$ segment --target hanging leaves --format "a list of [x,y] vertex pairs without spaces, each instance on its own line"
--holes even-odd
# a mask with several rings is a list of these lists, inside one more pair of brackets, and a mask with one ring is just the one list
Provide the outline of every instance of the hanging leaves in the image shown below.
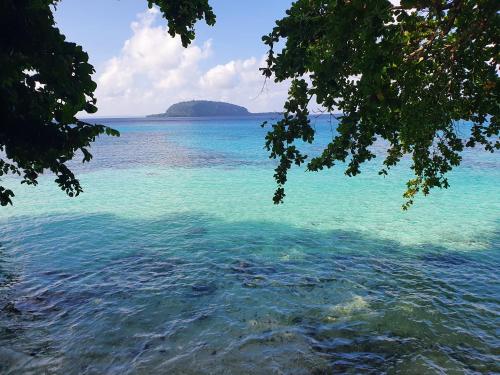
[[[69,42],[56,26],[52,11],[59,0],[2,0],[0,4],[0,16],[2,31],[0,38],[0,175],[15,174],[22,176],[22,183],[36,185],[39,175],[48,170],[56,175],[55,182],[70,196],[76,196],[83,191],[79,181],[65,164],[81,151],[84,163],[91,160],[90,146],[100,134],[118,136],[119,132],[108,127],[78,120],[76,116],[80,111],[95,113],[97,109],[94,93],[96,85],[91,76],[95,70],[88,60],[88,55],[79,45]],[[149,6],[158,5],[167,21],[171,35],[179,34],[185,47],[194,39],[194,23],[203,18],[212,26],[216,20],[207,0],[148,0]],[[0,205],[12,204],[13,192],[0,186]]]
[[[266,69],[261,70],[266,77],[274,76],[276,81],[292,80],[283,118],[276,123],[266,137],[266,146],[272,158],[279,160],[274,174],[278,185],[274,198],[275,203],[283,202],[287,172],[293,164],[301,165],[307,159],[294,143],[298,140],[313,143],[315,133],[309,121],[308,104],[312,97],[328,112],[342,112],[336,135],[320,155],[308,160],[307,167],[311,172],[333,167],[338,162],[346,163],[346,175],[353,176],[360,173],[360,164],[375,158],[370,148],[378,138],[387,141],[388,147],[380,174],[384,175],[406,155],[411,156],[415,178],[408,182],[403,209],[408,208],[417,193],[428,194],[432,188],[448,188],[446,175],[452,168],[460,164],[463,148],[481,145],[491,151],[499,148],[499,68],[500,2],[493,0],[452,0],[444,1],[402,0],[398,7],[385,0],[299,0],[294,2],[284,18],[276,22],[276,28],[262,39],[269,49]],[[462,140],[453,126],[458,119],[473,122],[471,135]],[[285,41],[282,51],[274,51],[278,41]]]

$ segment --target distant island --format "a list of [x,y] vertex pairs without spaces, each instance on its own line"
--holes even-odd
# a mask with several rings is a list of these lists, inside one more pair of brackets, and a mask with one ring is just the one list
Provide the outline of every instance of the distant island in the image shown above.
[[250,112],[244,107],[229,103],[224,102],[200,100],[189,101],[176,103],[169,107],[165,113],[148,115],[147,117],[160,117],[164,118],[177,117],[241,117],[264,116],[269,116],[280,115],[280,112],[252,113]]

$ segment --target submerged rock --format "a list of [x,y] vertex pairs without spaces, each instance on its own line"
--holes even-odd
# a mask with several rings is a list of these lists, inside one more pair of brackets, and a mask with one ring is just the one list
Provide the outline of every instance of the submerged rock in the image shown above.
[[233,273],[253,274],[252,268],[252,264],[245,261],[236,261],[230,268]]
[[335,315],[344,316],[349,316],[356,312],[360,312],[360,311],[368,309],[369,305],[368,301],[361,296],[356,295],[350,301],[340,304],[329,307],[329,311]]
[[249,282],[243,282],[242,285],[243,287],[248,288],[257,288],[259,285],[257,283]]
[[263,274],[264,275],[269,275],[273,274],[277,272],[276,268],[272,266],[260,265],[255,263],[251,263],[243,260],[240,260],[233,263],[230,267],[231,272],[236,274],[247,275],[245,276],[253,275],[257,278],[264,278]]
[[217,289],[216,285],[211,283],[207,283],[209,284],[196,284],[191,286],[191,289],[193,293],[190,295],[196,296],[209,295],[215,293]]
[[21,314],[21,311],[17,308],[13,302],[8,302],[2,309],[2,311],[8,314],[19,315]]

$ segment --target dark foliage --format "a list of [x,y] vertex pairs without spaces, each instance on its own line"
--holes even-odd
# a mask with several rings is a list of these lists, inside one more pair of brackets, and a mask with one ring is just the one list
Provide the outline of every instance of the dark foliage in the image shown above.
[[[447,172],[461,163],[460,153],[467,147],[481,145],[491,152],[499,148],[499,98],[500,92],[499,69],[500,2],[496,0],[402,0],[398,7],[385,0],[298,0],[292,5],[287,14],[263,40],[269,47],[268,66],[262,70],[266,77],[274,76],[277,81],[292,80],[283,118],[274,124],[266,139],[266,147],[279,162],[274,174],[278,185],[274,198],[275,204],[283,201],[287,173],[293,164],[302,165],[308,157],[297,147],[296,140],[313,143],[315,132],[309,120],[308,104],[313,99],[328,112],[343,112],[337,129],[338,133],[320,155],[308,160],[307,170],[315,171],[333,167],[336,163],[347,162],[346,175],[357,175],[363,162],[373,159],[375,155],[370,148],[378,138],[389,142],[381,174],[385,175],[405,155],[411,156],[415,178],[407,183],[405,210],[419,191],[426,195],[433,187],[448,188]],[[464,139],[456,132],[455,125],[458,119],[473,122],[472,134]],[[273,48],[281,40],[285,41],[285,48],[277,54]]]
[[[95,113],[97,109],[94,94],[96,85],[91,76],[94,70],[81,46],[67,41],[54,22],[53,11],[59,0],[1,0],[0,5],[1,34],[0,40],[0,175],[15,174],[22,176],[22,183],[36,185],[39,174],[49,170],[55,174],[57,184],[71,197],[83,192],[79,181],[66,164],[80,151],[85,163],[92,158],[89,148],[98,135],[104,134],[118,136],[118,132],[108,127],[77,120],[76,115],[80,112]],[[148,0],[149,6],[158,5],[168,22],[170,35],[180,35],[183,45],[187,46],[194,37],[194,24],[199,19],[205,19],[208,24],[213,25],[216,19],[207,0]],[[13,191],[0,186],[0,205],[12,204]]]

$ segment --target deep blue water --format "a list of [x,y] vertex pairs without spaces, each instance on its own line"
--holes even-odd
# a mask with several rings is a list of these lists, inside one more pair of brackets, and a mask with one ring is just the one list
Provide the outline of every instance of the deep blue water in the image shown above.
[[[499,156],[476,149],[465,152],[462,166],[450,174],[451,189],[418,198],[408,213],[401,210],[402,196],[409,175],[407,159],[385,179],[377,175],[379,160],[364,166],[361,176],[346,178],[339,167],[315,175],[298,169],[291,172],[285,205],[273,206],[273,165],[263,148],[265,129],[261,129],[258,120],[161,121],[128,119],[103,121],[121,131],[121,138],[102,138],[93,146],[94,160],[88,164],[74,164],[86,192],[73,200],[63,195],[46,175],[38,187],[20,187],[16,180],[1,181],[16,191],[14,207],[0,209],[0,373],[117,374],[328,374],[332,373],[491,374],[500,372],[500,193]],[[318,153],[334,132],[328,119],[317,119],[318,143],[307,148],[310,154]],[[385,146],[381,143],[374,147],[381,154]]]

